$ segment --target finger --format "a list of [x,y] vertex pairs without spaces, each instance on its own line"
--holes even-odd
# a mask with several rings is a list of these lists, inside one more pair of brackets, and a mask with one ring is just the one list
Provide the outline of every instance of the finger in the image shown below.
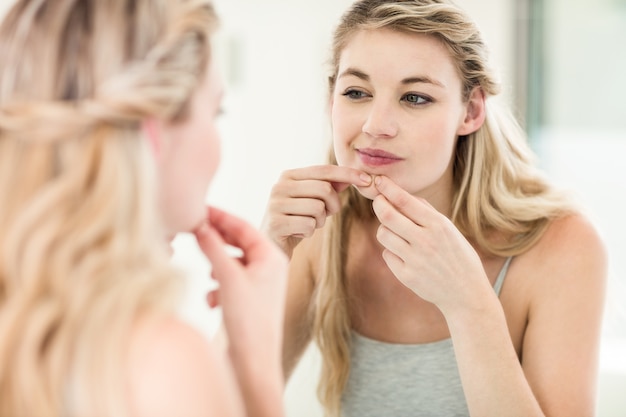
[[244,220],[237,217],[215,207],[210,207],[209,212],[209,218],[210,224],[220,235],[224,242],[242,250],[245,258],[247,262],[254,262],[258,260],[262,260],[270,256],[277,250],[260,232]]
[[210,308],[215,308],[220,306],[220,302],[219,291],[218,289],[216,289],[209,291],[206,295],[206,301]]
[[374,213],[382,225],[387,229],[401,237],[408,242],[410,242],[409,236],[417,233],[422,226],[397,209],[385,196],[379,195],[374,200],[372,205]]
[[439,214],[426,200],[414,196],[403,189],[388,178],[384,176],[377,176],[374,181],[376,187],[383,196],[401,213],[417,224],[425,227],[434,222]]
[[410,244],[406,239],[391,230],[383,225],[378,228],[376,235],[377,240],[384,248],[398,256],[403,259],[404,259],[407,254],[410,254],[411,249]]
[[283,202],[282,206],[280,209],[283,215],[294,217],[308,217],[315,220],[315,227],[321,227],[325,223],[327,215],[329,215],[327,207],[324,201],[313,198],[298,198],[296,199],[289,199]]
[[364,186],[370,185],[372,180],[370,175],[363,171],[348,167],[333,165],[319,165],[300,169],[292,170],[285,173],[287,177],[293,178],[295,180],[315,179],[330,182],[338,192],[344,189],[349,185]]
[[272,217],[266,224],[266,229],[271,230],[273,236],[277,236],[282,238],[293,237],[303,238],[312,236],[317,228],[323,227],[324,223],[318,223],[315,218],[308,216],[284,215]]
[[404,267],[405,263],[401,258],[392,252],[388,250],[384,250],[382,254],[383,259],[388,267],[397,279],[398,278],[402,282]]
[[229,255],[225,247],[226,243],[215,229],[206,224],[200,227],[194,232],[199,246],[211,263],[212,269],[212,274],[213,278],[221,282],[221,278],[227,276],[236,276],[235,272],[240,268],[240,263]]
[[[341,207],[341,201],[337,189],[329,182],[321,180],[303,180],[293,181],[293,180],[276,186],[276,193],[290,198],[293,200],[302,199],[309,200],[318,200],[323,202],[323,208],[325,217],[337,213]],[[297,212],[289,214],[310,214],[306,212]],[[288,204],[289,200],[283,200],[283,204]],[[280,187],[284,188],[281,191]]]

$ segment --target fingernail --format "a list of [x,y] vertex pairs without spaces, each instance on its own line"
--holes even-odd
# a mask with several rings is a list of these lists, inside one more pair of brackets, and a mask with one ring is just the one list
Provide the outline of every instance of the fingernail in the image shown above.
[[368,185],[371,184],[372,179],[370,175],[366,174],[362,173],[364,174],[360,174],[360,178],[364,184]]
[[376,176],[374,180],[375,185],[379,186],[382,182],[382,178],[380,176]]

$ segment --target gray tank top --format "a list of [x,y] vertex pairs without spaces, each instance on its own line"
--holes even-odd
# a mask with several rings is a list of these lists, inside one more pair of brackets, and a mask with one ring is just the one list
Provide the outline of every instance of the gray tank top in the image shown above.
[[[470,417],[463,391],[451,339],[415,345],[386,343],[371,339],[352,332],[351,369],[347,385],[342,398],[342,417]],[[494,284],[494,290],[499,296],[511,259],[508,257]]]

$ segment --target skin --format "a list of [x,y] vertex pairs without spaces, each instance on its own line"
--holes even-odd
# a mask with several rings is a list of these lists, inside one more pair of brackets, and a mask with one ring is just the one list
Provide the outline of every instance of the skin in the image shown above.
[[168,234],[173,235],[180,231],[190,231],[205,221],[206,209],[205,197],[210,182],[217,170],[220,160],[220,138],[215,121],[219,114],[223,92],[222,81],[216,68],[210,67],[208,73],[191,100],[189,116],[181,123],[164,122],[156,120],[149,121],[154,124],[155,149],[161,185],[161,206]]
[[[331,105],[331,112],[335,154],[339,165],[351,167],[374,175],[386,175],[411,194],[430,199],[442,208],[450,205],[452,186],[452,171],[451,162],[457,136],[470,133],[478,128],[484,119],[484,112],[477,112],[476,118],[468,117],[468,108],[460,99],[461,82],[452,63],[439,43],[430,39],[420,43],[419,48],[412,48],[410,41],[402,51],[402,56],[393,55],[394,50],[385,49],[387,38],[378,36],[379,32],[363,31],[355,35],[354,39],[342,53]],[[364,196],[372,199],[377,193],[375,187],[359,188]],[[393,158],[372,158],[367,156],[378,152],[389,153]],[[481,93],[477,91],[474,98],[476,106],[483,104]],[[377,59],[371,60],[370,49],[364,46],[371,43]],[[402,42],[406,37],[385,32]],[[387,78],[400,81],[391,83],[376,82]],[[390,61],[399,65],[389,65]],[[420,132],[417,140],[415,132]]]
[[[129,390],[136,417],[183,416],[283,416],[282,397],[284,382],[280,364],[287,262],[283,253],[257,230],[245,221],[213,207],[207,208],[204,201],[207,189],[219,162],[219,136],[215,123],[220,108],[222,86],[218,75],[210,65],[200,87],[192,99],[190,117],[181,123],[172,124],[156,120],[145,120],[143,131],[152,145],[159,170],[162,214],[169,236],[181,231],[193,231],[199,246],[212,266],[211,276],[219,283],[224,327],[229,340],[228,351],[224,350],[213,341],[208,341],[194,329],[176,317],[144,317],[139,320],[133,333],[129,355]],[[226,245],[241,249],[241,258],[233,258],[226,252]]]
[[[337,82],[331,100],[334,146],[339,166],[313,166],[285,172],[273,188],[264,222],[265,231],[290,257],[283,368],[288,377],[311,338],[311,324],[307,313],[316,283],[325,216],[338,212],[338,191],[348,186],[356,186],[363,195],[372,199],[376,218],[373,222],[359,222],[352,226],[346,272],[349,288],[354,290],[350,314],[354,331],[370,338],[391,343],[426,343],[451,337],[471,416],[589,416],[594,414],[596,363],[606,275],[606,253],[598,234],[582,215],[572,215],[554,220],[536,245],[513,259],[499,299],[492,287],[505,259],[485,252],[464,238],[448,218],[453,190],[451,160],[458,136],[477,130],[485,119],[484,97],[480,89],[475,89],[467,101],[462,100],[460,79],[445,48],[433,38],[382,29],[356,33],[341,53]],[[371,158],[383,151],[392,158]]]

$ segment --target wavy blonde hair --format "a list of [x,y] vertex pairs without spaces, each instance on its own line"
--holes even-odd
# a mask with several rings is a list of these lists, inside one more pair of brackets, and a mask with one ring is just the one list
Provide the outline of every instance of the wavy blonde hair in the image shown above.
[[[495,255],[510,256],[524,252],[539,239],[552,219],[573,210],[569,198],[549,186],[535,166],[535,161],[524,134],[513,117],[490,98],[499,94],[499,84],[488,66],[488,52],[478,29],[465,12],[449,1],[425,0],[362,0],[356,2],[343,16],[335,32],[329,84],[331,96],[334,89],[341,53],[357,31],[385,28],[410,34],[423,34],[435,37],[447,48],[461,78],[463,99],[467,101],[474,88],[480,87],[487,97],[485,122],[479,130],[467,136],[459,137],[454,160],[454,192],[451,220],[466,237],[485,250]],[[348,254],[350,226],[353,222],[373,219],[372,203],[350,187],[343,195],[343,209],[333,217],[325,231],[325,245],[313,308],[313,334],[322,354],[322,365],[318,396],[328,416],[340,415],[341,398],[350,370],[350,346],[351,334],[349,290],[344,269]],[[333,165],[337,163],[331,148],[329,160]],[[494,231],[506,239],[493,239]]]
[[216,23],[214,9],[204,0],[19,0],[6,16],[0,29],[0,152],[0,240],[0,415],[21,417],[128,416],[131,412],[126,390],[128,334],[139,316],[173,312],[180,281],[178,273],[169,265],[164,248],[164,228],[155,212],[157,201],[153,155],[141,134],[141,122],[150,116],[175,123],[185,120],[191,98],[205,73],[210,54],[210,36]]

